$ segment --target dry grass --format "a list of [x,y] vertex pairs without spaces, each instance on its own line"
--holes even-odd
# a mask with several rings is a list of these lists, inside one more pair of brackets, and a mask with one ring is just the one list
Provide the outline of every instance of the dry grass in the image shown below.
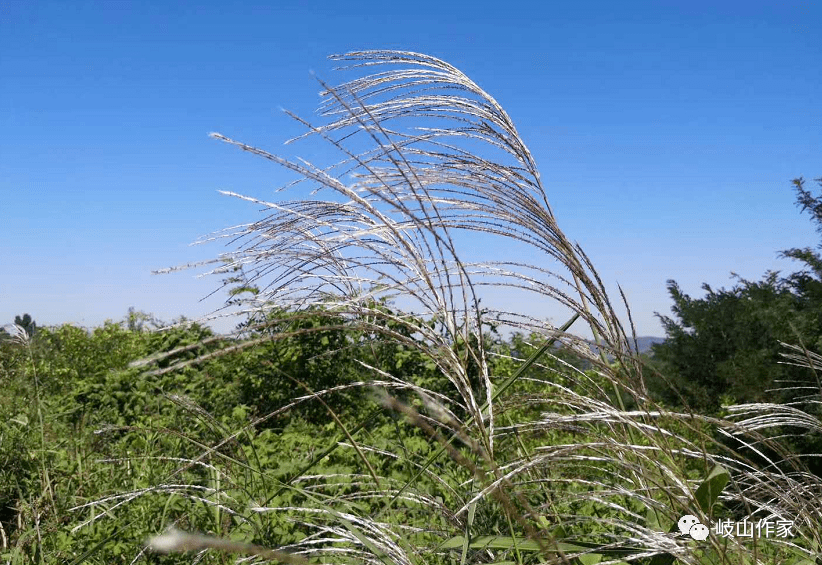
[[[331,485],[311,504],[298,508],[253,508],[254,512],[287,512],[313,532],[301,543],[280,550],[325,562],[424,563],[437,554],[457,556],[462,562],[527,561],[537,552],[548,563],[570,563],[576,554],[597,553],[618,564],[620,548],[632,548],[632,560],[663,554],[684,564],[789,562],[785,555],[810,558],[820,545],[820,481],[764,432],[787,424],[819,430],[820,422],[795,407],[769,405],[732,406],[726,420],[668,411],[647,397],[641,364],[630,354],[633,332],[626,331],[590,259],[559,229],[533,158],[508,115],[490,95],[457,69],[436,58],[410,52],[366,51],[332,57],[352,69],[372,72],[335,87],[324,86],[320,125],[292,116],[306,127],[306,137],[317,138],[337,150],[341,158],[330,167],[289,160],[216,133],[213,137],[293,171],[301,178],[285,188],[296,197],[272,202],[225,192],[265,207],[265,219],[228,229],[204,240],[230,239],[237,248],[216,258],[210,274],[223,275],[241,267],[261,292],[244,303],[247,313],[282,307],[299,312],[318,305],[361,327],[420,350],[450,383],[452,393],[444,396],[371,367],[362,384],[386,390],[385,404],[423,430],[454,463],[468,470],[469,482],[451,486],[456,504],[449,508],[413,480],[403,485],[388,477],[357,476],[363,496],[390,508],[398,497],[416,508],[420,522],[404,523],[388,512],[361,516]],[[546,379],[532,385],[532,394],[503,400],[496,392],[484,332],[494,325],[555,337],[589,359],[594,369],[583,373],[568,366],[564,381]],[[710,523],[712,508],[701,501],[696,487],[719,465],[730,473],[730,483],[718,499],[749,517],[794,521],[795,538],[756,543],[712,534],[702,545],[667,531],[685,513]],[[485,286],[530,294],[532,301],[557,302],[587,325],[603,352],[595,355],[582,339],[526,314],[486,308],[479,300]],[[421,532],[445,542],[462,535],[483,535],[475,515],[487,505],[509,520],[508,548],[465,546],[455,554],[433,545],[414,545]],[[513,248],[527,249],[531,262],[463,260],[472,253],[470,236],[480,243],[494,237]],[[498,449],[523,437],[548,437],[557,431],[573,432],[578,441],[544,445],[533,451]],[[543,405],[542,415],[529,421],[510,421],[504,417],[535,401]],[[415,390],[423,401],[423,413],[394,399],[391,390]],[[427,511],[448,518],[448,532],[420,527]],[[375,459],[408,457],[361,443],[355,447]],[[563,537],[571,531],[598,534],[598,547],[584,546],[582,537]],[[764,444],[784,460],[763,464]],[[411,461],[423,475],[434,458]],[[384,298],[395,300],[391,313],[379,306]],[[732,438],[741,449],[731,449],[722,437]],[[763,455],[752,461],[741,451]],[[771,551],[781,543],[779,558]]]

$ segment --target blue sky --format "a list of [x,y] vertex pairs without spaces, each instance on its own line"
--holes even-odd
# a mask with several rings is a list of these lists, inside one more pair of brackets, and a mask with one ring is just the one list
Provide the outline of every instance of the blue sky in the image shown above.
[[665,281],[675,278],[690,295],[701,296],[701,283],[729,287],[731,271],[756,280],[768,269],[791,270],[792,263],[776,258],[780,249],[817,245],[819,237],[795,205],[790,178],[822,176],[822,44],[817,40],[822,8],[819,2],[597,2],[314,2],[281,8],[274,2],[26,2],[7,0],[0,10],[0,184],[4,243],[0,248],[0,324],[28,311],[40,325],[70,322],[89,327],[124,316],[131,305],[167,320],[179,315],[200,316],[220,306],[223,294],[199,301],[217,287],[217,278],[195,279],[195,270],[157,277],[151,270],[217,256],[222,246],[188,247],[198,236],[259,217],[256,207],[216,194],[220,188],[266,198],[289,177],[274,166],[206,137],[212,130],[285,155],[320,156],[311,145],[282,148],[282,141],[303,131],[279,111],[283,107],[310,118],[317,105],[318,86],[309,71],[334,84],[343,79],[325,56],[354,49],[394,48],[429,53],[457,66],[499,101],[513,119],[539,165],[549,199],[564,231],[587,250],[610,289],[625,288],[640,335],[663,335],[653,312],[670,313]]

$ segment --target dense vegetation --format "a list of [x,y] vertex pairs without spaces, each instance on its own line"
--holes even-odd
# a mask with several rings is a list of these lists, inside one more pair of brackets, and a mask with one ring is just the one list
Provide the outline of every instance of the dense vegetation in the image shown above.
[[[783,344],[798,344],[814,352],[822,351],[822,256],[811,248],[794,248],[779,252],[783,256],[797,261],[800,269],[786,275],[769,270],[758,282],[738,278],[738,283],[729,289],[713,290],[709,284],[704,284],[705,298],[693,298],[683,293],[675,281],[670,281],[668,286],[673,302],[674,318],[662,316],[667,341],[653,346],[653,364],[659,371],[659,377],[649,379],[649,385],[657,399],[672,406],[685,407],[706,414],[721,414],[723,405],[775,402],[794,405],[818,419],[822,416],[819,400],[822,389],[817,375],[800,364],[788,362],[784,355],[790,351]],[[822,437],[820,430],[811,431],[786,427],[783,441],[795,451],[805,455],[808,466],[817,476],[822,473]],[[822,233],[822,196],[816,196],[806,188],[804,178],[793,180],[796,196],[796,203],[803,212],[809,212],[818,232]]]
[[[375,446],[429,455],[434,447],[420,430],[380,409],[367,389],[356,387],[312,399],[311,393],[361,381],[362,367],[355,359],[400,379],[412,375],[436,390],[434,366],[412,348],[362,335],[325,311],[298,315],[279,312],[267,330],[273,336],[244,349],[176,370],[167,369],[237,343],[218,338],[202,346],[203,341],[217,336],[196,323],[158,332],[140,323],[151,317],[134,311],[121,323],[110,322],[90,332],[70,325],[32,330],[0,340],[0,368],[6,393],[0,401],[0,504],[5,562],[71,562],[93,547],[93,563],[129,562],[139,553],[147,536],[161,532],[169,524],[239,538],[250,537],[264,545],[278,545],[305,537],[298,525],[272,513],[251,522],[232,516],[231,506],[296,504],[311,493],[288,485],[326,446],[334,446],[340,430],[334,420],[367,421],[366,432]],[[494,375],[502,383],[517,367],[510,354],[527,355],[535,348],[520,334],[506,341],[488,335],[489,345],[495,353]],[[354,475],[363,471],[356,455],[339,450],[313,465],[310,472]],[[562,371],[558,361],[531,367],[522,378],[555,380]],[[380,474],[403,482],[414,470],[399,462],[384,464]],[[436,481],[459,481],[471,477],[467,472],[435,466]],[[159,357],[158,369],[148,375],[132,362]],[[363,487],[343,477],[337,487],[353,493]],[[218,508],[205,502],[210,490],[224,500]],[[421,406],[420,398],[399,394],[413,405]],[[535,387],[525,385],[511,396],[526,394]],[[246,342],[260,341],[261,331],[246,337]],[[301,395],[305,402],[288,404]]]
[[[713,290],[709,284],[702,285],[707,295],[698,300],[683,293],[675,281],[668,281],[675,318],[662,317],[667,340],[653,347],[656,360],[673,381],[659,387],[658,394],[670,403],[679,404],[683,401],[699,411],[714,411],[722,404],[757,402],[776,399],[783,402],[795,400],[795,393],[786,389],[785,383],[798,383],[815,388],[817,384],[807,370],[779,363],[785,350],[779,343],[801,343],[813,351],[822,351],[822,255],[810,248],[781,251],[782,256],[794,259],[800,264],[800,269],[788,275],[768,271],[760,281],[749,281],[737,277],[739,282],[730,289]],[[794,181],[799,206],[810,213],[818,231],[822,232],[822,197],[816,197],[807,190],[803,178]],[[773,389],[783,389],[774,396]]]
[[[815,564],[822,554],[822,481],[794,451],[810,448],[822,424],[813,409],[820,389],[805,387],[822,363],[808,351],[820,345],[818,293],[822,259],[809,249],[784,252],[812,269],[782,279],[777,274],[693,301],[671,283],[676,321],[665,318],[668,340],[646,364],[631,351],[631,342],[592,263],[557,226],[531,156],[504,110],[470,79],[443,61],[411,52],[363,52],[342,56],[356,65],[405,65],[326,89],[322,114],[333,122],[308,129],[344,153],[345,161],[325,168],[289,161],[219,135],[215,137],[298,172],[313,196],[275,204],[264,203],[268,217],[225,233],[241,247],[214,260],[234,303],[248,316],[233,336],[217,336],[200,324],[181,321],[168,327],[137,311],[89,332],[72,326],[42,327],[23,315],[0,340],[0,527],[0,558],[5,563],[314,563],[626,565]],[[571,316],[562,327],[519,313],[482,308],[475,290],[484,285],[527,291],[567,307]],[[460,230],[525,246],[538,258],[531,265],[505,261],[463,262],[451,233]],[[704,526],[722,521],[790,521],[790,536],[733,536]],[[791,369],[776,364],[780,338],[798,344]],[[707,540],[679,533],[684,514],[701,523]],[[822,205],[797,182],[801,205],[822,219]],[[400,131],[399,120],[443,121],[445,127]],[[798,380],[781,398],[766,391],[785,375]],[[376,147],[356,152],[346,146],[358,133]],[[596,349],[572,334],[583,323],[595,337]],[[801,393],[810,406],[783,401]],[[786,443],[784,434],[800,430],[806,435]]]
[[[312,534],[294,515],[248,513],[251,506],[294,508],[319,495],[318,476],[335,476],[334,495],[347,495],[349,507],[367,515],[386,510],[385,501],[368,499],[369,471],[397,486],[406,483],[419,469],[410,462],[429,458],[439,447],[421,428],[381,408],[368,388],[353,386],[314,399],[312,393],[362,381],[362,360],[374,369],[404,380],[413,377],[437,390],[435,367],[415,349],[362,334],[327,312],[277,313],[268,340],[259,331],[246,335],[245,342],[255,345],[193,364],[186,364],[238,342],[218,337],[197,323],[160,331],[142,324],[151,317],[132,311],[125,320],[88,331],[69,325],[37,329],[0,340],[0,369],[6,393],[0,401],[0,500],[4,563],[130,563],[139,554],[152,563],[159,557],[144,552],[144,541],[170,525],[273,548],[304,540]],[[567,386],[580,394],[591,395],[590,386],[579,381],[581,359],[572,352],[559,350],[525,370],[500,405],[506,425],[533,422],[549,404],[543,397],[545,386]],[[390,511],[401,514],[417,542],[434,549],[437,534],[447,532],[453,516],[443,513],[471,473],[447,458],[433,464],[414,485],[415,491],[431,493],[424,513],[405,500]],[[578,443],[583,429],[569,425],[501,437],[497,457],[536,456],[546,447]],[[495,383],[505,383],[537,348],[521,333],[505,339],[488,334]],[[531,492],[527,503],[544,509],[549,524],[574,527],[568,516],[601,512],[593,504],[554,492]],[[473,519],[476,530],[497,536],[498,550],[510,549],[510,527],[498,502],[476,509]],[[363,455],[344,442],[341,422],[348,422],[347,433],[395,455],[387,460]],[[585,466],[573,469],[575,481],[566,484],[570,468],[561,473],[563,486],[572,495],[598,472]],[[395,397],[424,412],[431,398],[399,393]],[[685,457],[678,462],[694,479],[707,474],[704,467]],[[606,542],[601,533],[581,528],[576,541]],[[645,517],[648,508],[624,498],[625,508]],[[234,562],[223,553],[208,554],[203,562]],[[153,373],[134,361],[157,358]],[[189,556],[165,557],[163,563],[190,562]],[[473,548],[466,555],[480,561],[483,552]],[[464,545],[454,537],[455,557]],[[697,442],[699,431],[683,431]],[[670,516],[655,527],[671,527]],[[597,380],[595,371],[584,376]]]

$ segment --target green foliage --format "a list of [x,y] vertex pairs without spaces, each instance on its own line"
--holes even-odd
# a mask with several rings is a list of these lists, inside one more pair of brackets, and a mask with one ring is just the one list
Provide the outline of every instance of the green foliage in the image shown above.
[[[730,289],[713,290],[708,284],[703,285],[706,297],[695,299],[682,292],[675,281],[668,281],[668,289],[673,301],[674,318],[661,316],[667,338],[665,342],[653,346],[655,364],[673,381],[652,381],[653,392],[667,403],[677,405],[684,403],[700,411],[717,411],[721,402],[791,401],[803,393],[799,387],[816,385],[805,370],[779,363],[782,349],[779,342],[803,343],[812,350],[822,350],[822,299],[821,256],[810,249],[793,249],[782,252],[783,256],[801,261],[807,268],[787,276],[770,271],[759,281],[749,281],[736,276],[738,283]],[[811,211],[815,223],[822,227],[822,198],[814,198],[805,188],[801,178],[794,181],[801,209]],[[787,387],[792,389],[777,393],[772,391]]]
[[[71,511],[102,495],[150,487],[163,481],[178,463],[164,463],[160,454],[198,456],[203,441],[222,439],[228,428],[237,425],[237,397],[232,383],[217,384],[206,369],[143,379],[137,370],[128,368],[129,363],[160,349],[172,349],[183,343],[197,343],[211,332],[199,327],[173,329],[165,334],[152,334],[127,322],[123,324],[108,322],[90,332],[70,325],[38,329],[26,342],[5,339],[0,345],[0,381],[6,393],[0,398],[0,536],[3,562],[35,563],[47,556],[49,561],[67,562],[81,550],[107,539],[104,563],[128,562],[135,553],[135,541],[156,532],[169,508],[166,500],[149,497],[122,515],[123,521],[116,524],[99,521],[75,534],[69,531],[69,525],[100,514],[98,509]],[[201,403],[224,414],[220,422],[206,417]],[[178,477],[194,483],[203,479],[196,468]],[[116,531],[120,537],[108,539]],[[95,463],[106,458],[108,463]]]
[[[254,407],[260,414],[266,414],[280,408],[298,396],[303,396],[360,380],[360,374],[365,373],[364,369],[354,363],[353,350],[356,345],[353,336],[343,328],[342,321],[330,314],[316,313],[298,315],[291,317],[283,312],[270,315],[266,331],[273,336],[279,336],[239,356],[236,373],[241,392],[242,402]],[[323,405],[315,400],[309,400],[294,408],[295,414],[300,414],[314,421],[327,421],[329,415]],[[348,407],[357,400],[362,400],[362,393],[353,390],[333,394],[329,401],[340,408]]]
[[[381,371],[399,378],[411,378],[421,385],[429,384],[434,374],[434,364],[411,345],[388,340],[385,336],[373,331],[365,332],[349,320],[329,310],[321,311],[313,309],[296,313],[279,310],[269,313],[265,324],[251,336],[271,336],[270,340],[230,358],[241,393],[241,402],[253,407],[260,416],[281,408],[297,397],[307,397],[320,392],[324,401],[340,412],[361,411],[371,393],[364,384],[382,378]],[[292,408],[292,413],[311,422],[328,422],[329,414],[324,404],[309,397]],[[411,340],[405,327],[386,320],[384,330]]]
[[781,387],[780,382],[807,380],[806,372],[793,367],[778,364],[781,350],[780,341],[793,342],[797,337],[795,330],[800,330],[802,338],[812,338],[812,328],[822,320],[786,282],[777,278],[777,273],[770,273],[760,282],[742,280],[732,289],[715,291],[707,284],[702,287],[707,293],[703,299],[694,299],[682,292],[674,281],[669,281],[668,289],[674,302],[673,310],[677,319],[662,317],[667,337],[665,343],[653,345],[654,358],[663,372],[674,376],[673,390],[666,383],[656,382],[655,393],[669,404],[681,404],[676,392],[681,393],[686,404],[698,410],[717,411],[721,398],[729,396],[736,402],[759,402],[774,399],[772,389]]
[[[273,547],[304,541],[312,532],[301,524],[299,508],[325,508],[334,524],[378,552],[365,531],[350,519],[335,522],[336,513],[377,517],[385,508],[360,457],[364,456],[380,478],[380,487],[398,493],[408,484],[414,497],[400,497],[390,510],[391,518],[411,526],[405,542],[457,555],[464,549],[472,562],[488,550],[532,563],[546,545],[529,538],[502,501],[484,498],[473,511],[471,538],[438,534],[452,530],[453,518],[431,512],[465,503],[460,487],[478,478],[443,454],[443,449],[416,425],[384,413],[368,419],[358,393],[326,396],[326,402],[345,422],[362,422],[363,426],[346,424],[354,442],[367,442],[369,450],[357,455],[323,405],[284,413],[260,426],[248,426],[249,420],[303,392],[285,374],[299,375],[318,390],[362,377],[356,358],[406,379],[435,384],[436,371],[418,349],[366,335],[331,312],[279,313],[273,321],[276,333],[258,345],[171,371],[142,372],[129,364],[137,358],[174,353],[163,365],[192,361],[222,343],[200,343],[213,334],[197,325],[151,333],[128,324],[108,323],[90,332],[69,326],[41,328],[28,349],[11,342],[0,344],[4,383],[29,402],[0,401],[0,524],[9,543],[0,558],[13,563],[61,562],[128,563],[141,550],[143,541],[174,522],[180,529]],[[499,415],[508,425],[533,421],[551,404],[545,402],[546,386],[563,386],[590,395],[583,387],[597,380],[595,372],[577,373],[551,356],[542,355],[520,335],[492,343],[491,375],[503,398]],[[566,483],[567,469],[532,475],[534,487],[521,490],[529,505],[544,507],[560,551],[589,553],[574,559],[574,565],[622,558],[630,560],[634,547],[602,547],[608,529],[555,528],[568,515],[597,515],[595,503],[572,495],[567,502],[556,501],[558,492],[548,487],[555,479],[569,492],[585,493],[584,483]],[[496,456],[504,461],[537,456],[544,447],[578,442],[577,432],[557,430],[499,436]],[[694,493],[694,503],[708,514],[728,476],[714,472]],[[39,402],[45,417],[40,425],[34,400],[35,375],[50,383]],[[574,469],[575,480],[596,481],[603,470]],[[483,467],[469,445],[456,443],[454,449]],[[209,552],[203,563],[230,563],[228,556]],[[640,516],[647,509],[626,497],[621,503]],[[420,411],[428,409],[415,394],[403,397]],[[251,391],[272,396],[247,405]],[[248,505],[292,510],[248,512]],[[187,563],[191,560],[181,555],[162,562]],[[536,363],[522,365],[524,355],[534,356]],[[425,505],[413,501],[418,496],[427,496]],[[695,467],[693,477],[706,476]]]
[[[666,342],[653,346],[654,357],[651,364],[660,371],[647,379],[651,393],[669,405],[686,405],[701,413],[720,414],[722,405],[753,403],[794,403],[818,419],[822,414],[818,401],[821,390],[816,375],[801,367],[783,362],[783,343],[800,343],[815,352],[822,349],[822,260],[818,252],[807,248],[786,250],[781,255],[801,262],[806,268],[786,276],[770,271],[759,281],[749,281],[738,277],[734,288],[715,290],[704,284],[705,298],[695,299],[683,293],[674,280],[668,282],[675,318],[661,317],[667,336]],[[782,445],[801,455],[818,454],[822,445],[820,433],[782,425]],[[822,229],[822,196],[816,198],[806,190],[802,178],[794,181],[798,203],[804,212],[809,210],[818,230]],[[812,473],[822,476],[822,461],[816,456],[804,459]],[[775,457],[774,449],[763,447],[751,457]]]

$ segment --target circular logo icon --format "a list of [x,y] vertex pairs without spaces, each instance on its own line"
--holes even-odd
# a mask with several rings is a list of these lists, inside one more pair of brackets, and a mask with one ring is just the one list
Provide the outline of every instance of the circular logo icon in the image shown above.
[[688,534],[693,526],[700,523],[697,517],[692,515],[684,515],[679,519],[678,524],[679,529],[682,534]]
[[708,527],[700,523],[697,523],[692,526],[689,531],[690,536],[694,539],[699,541],[703,541],[708,538],[709,531]]

